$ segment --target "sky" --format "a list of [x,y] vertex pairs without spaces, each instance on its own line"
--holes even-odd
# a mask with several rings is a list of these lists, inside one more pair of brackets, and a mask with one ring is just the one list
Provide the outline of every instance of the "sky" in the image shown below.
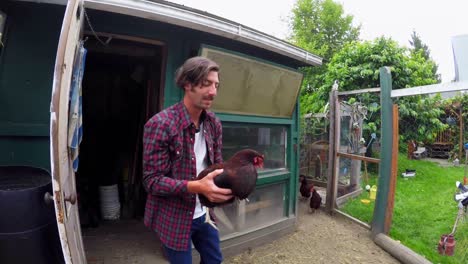
[[[423,41],[429,48],[433,59],[439,66],[439,72],[442,78],[442,82],[449,82],[454,79],[454,66],[451,40],[453,36],[468,34],[468,0],[437,0],[433,1],[421,0],[334,0],[344,6],[345,14],[354,15],[354,25],[361,25],[361,32],[360,39],[365,40],[371,40],[381,36],[391,37],[402,45],[409,47],[409,40],[413,29],[417,32]],[[296,0],[183,0],[170,0],[170,1],[208,12],[234,21],[276,37],[283,39],[289,34],[288,20]]]

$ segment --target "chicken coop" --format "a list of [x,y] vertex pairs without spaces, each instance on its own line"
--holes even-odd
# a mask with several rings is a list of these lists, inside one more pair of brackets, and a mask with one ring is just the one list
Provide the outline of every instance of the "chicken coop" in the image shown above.
[[[19,1],[1,1],[0,12],[4,25],[0,48],[0,150],[0,164],[41,167],[50,172],[53,185],[53,199],[60,240],[65,263],[85,263],[88,258],[99,259],[111,241],[104,239],[112,227],[113,239],[126,238],[113,243],[114,252],[133,251],[154,257],[158,245],[153,232],[143,228],[142,218],[146,196],[142,184],[142,128],[147,119],[159,111],[180,101],[184,94],[174,83],[175,70],[188,58],[199,55],[214,59],[220,66],[220,88],[212,109],[223,122],[223,154],[225,159],[241,148],[251,148],[265,154],[265,167],[259,173],[256,189],[247,201],[216,209],[224,255],[228,256],[272,240],[295,230],[299,148],[298,96],[303,77],[298,68],[306,66],[319,66],[321,58],[281,40],[229,20],[202,11],[160,0],[143,1],[137,0],[67,0]],[[145,240],[148,246],[136,249],[132,239]],[[113,203],[106,206],[104,193],[113,197]],[[75,136],[81,136],[81,144],[77,145]]]

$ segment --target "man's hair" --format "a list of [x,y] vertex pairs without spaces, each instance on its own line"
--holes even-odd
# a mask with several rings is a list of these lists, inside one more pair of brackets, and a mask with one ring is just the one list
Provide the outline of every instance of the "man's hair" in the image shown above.
[[219,72],[219,65],[213,61],[207,58],[203,57],[194,57],[185,61],[185,63],[176,71],[176,75],[175,79],[176,85],[183,89],[186,84],[188,83],[194,86],[198,85],[207,78],[208,74],[212,71]]

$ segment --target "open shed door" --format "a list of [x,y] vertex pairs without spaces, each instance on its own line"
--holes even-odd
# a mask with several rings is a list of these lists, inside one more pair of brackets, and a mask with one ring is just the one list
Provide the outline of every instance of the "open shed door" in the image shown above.
[[86,263],[79,220],[78,208],[76,190],[75,175],[72,166],[71,156],[68,147],[69,106],[70,90],[72,79],[72,73],[76,58],[79,45],[84,16],[83,0],[69,0],[66,8],[59,41],[56,59],[51,102],[51,122],[50,126],[51,156],[51,168],[53,184],[53,198],[55,205],[56,215],[59,232],[65,263],[81,264]]

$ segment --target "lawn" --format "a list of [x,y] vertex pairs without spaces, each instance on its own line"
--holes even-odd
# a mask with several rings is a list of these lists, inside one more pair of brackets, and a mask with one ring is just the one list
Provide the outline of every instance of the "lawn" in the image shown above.
[[[437,245],[441,235],[451,233],[458,211],[457,203],[453,200],[456,191],[455,182],[463,180],[464,167],[442,167],[436,163],[422,160],[409,160],[400,153],[398,162],[399,166],[392,227],[389,236],[402,243],[434,263],[468,263],[468,219],[460,219],[455,235],[456,243],[454,256],[449,257],[439,255],[437,251]],[[366,199],[370,196],[368,192],[363,192],[360,196],[349,201],[341,210],[367,223],[371,223],[373,214],[374,201],[367,205],[362,203],[360,199]],[[404,178],[400,175],[407,168],[416,170],[416,178]],[[378,178],[370,176],[369,184],[376,184]]]

